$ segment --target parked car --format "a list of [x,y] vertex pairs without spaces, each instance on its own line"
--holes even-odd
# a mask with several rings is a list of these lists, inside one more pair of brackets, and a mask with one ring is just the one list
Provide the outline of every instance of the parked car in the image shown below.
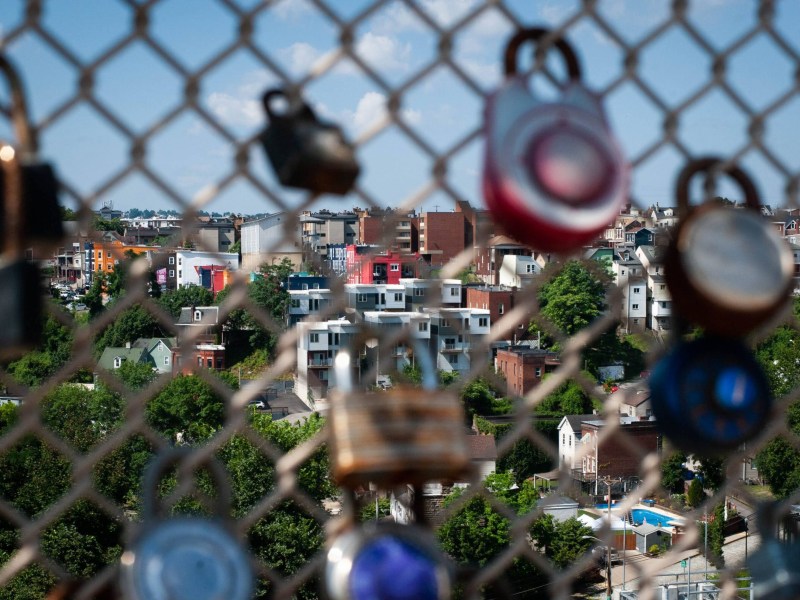
[[248,406],[249,408],[253,408],[257,410],[265,410],[266,408],[266,404],[263,400],[257,399],[256,400],[252,400],[248,402]]

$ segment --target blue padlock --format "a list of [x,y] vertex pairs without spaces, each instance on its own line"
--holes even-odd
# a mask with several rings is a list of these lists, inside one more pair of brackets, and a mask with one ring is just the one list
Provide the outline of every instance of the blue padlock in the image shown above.
[[650,378],[651,404],[660,430],[678,447],[686,452],[701,455],[715,455],[733,450],[754,437],[762,430],[769,416],[773,401],[765,374],[750,351],[739,341],[712,336],[707,336],[687,342],[679,342],[656,366]]

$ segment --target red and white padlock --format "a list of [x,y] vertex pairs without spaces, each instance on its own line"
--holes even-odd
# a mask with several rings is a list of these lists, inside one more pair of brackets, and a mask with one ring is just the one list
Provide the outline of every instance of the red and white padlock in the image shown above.
[[582,85],[580,67],[574,52],[565,40],[558,38],[553,43],[565,59],[569,79],[558,102],[546,102],[538,99],[531,93],[524,74],[517,73],[517,52],[525,41],[538,42],[552,33],[547,29],[532,28],[518,31],[507,44],[505,55],[505,81],[488,99],[485,111],[486,148],[483,184],[486,203],[496,223],[521,242],[542,251],[569,251],[591,242],[617,215],[627,196],[628,170],[623,155],[608,126],[599,98]]

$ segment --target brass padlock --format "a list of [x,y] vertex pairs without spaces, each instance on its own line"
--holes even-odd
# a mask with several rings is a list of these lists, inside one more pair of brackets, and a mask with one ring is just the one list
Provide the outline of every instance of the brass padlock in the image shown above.
[[[356,160],[353,146],[346,140],[340,128],[333,124],[320,121],[309,106],[300,99],[292,101],[283,89],[271,89],[263,95],[263,104],[270,121],[269,125],[259,137],[279,181],[285,186],[309,190],[316,193],[343,195],[351,190],[360,171],[360,167]],[[277,111],[273,104],[279,97],[289,104],[284,112]]]
[[335,358],[336,389],[330,393],[330,435],[332,474],[337,484],[351,489],[371,482],[386,489],[401,483],[418,484],[438,480],[452,481],[469,475],[472,469],[467,447],[463,408],[455,394],[437,389],[437,374],[429,353],[418,344],[413,356],[423,371],[423,387],[397,386],[381,392],[353,393],[351,358],[349,351],[340,351]]
[[328,552],[324,574],[325,590],[330,600],[443,600],[450,597],[452,585],[452,568],[439,548],[430,530],[416,525],[403,525],[381,522],[369,522],[344,532],[337,537]]
[[[729,337],[741,337],[767,321],[787,302],[792,288],[793,258],[790,248],[762,215],[757,191],[751,179],[738,167],[722,167],[722,160],[715,158],[705,158],[692,161],[682,170],[677,181],[676,194],[680,220],[665,256],[665,278],[673,300],[676,314],[710,332]],[[694,208],[689,206],[689,185],[693,175],[715,171],[720,168],[738,184],[744,194],[746,209],[737,209],[712,200]]]
[[223,467],[215,458],[206,459],[202,464],[210,469],[216,488],[216,504],[213,518],[186,516],[167,518],[160,511],[156,496],[159,482],[168,468],[188,459],[192,452],[190,448],[174,448],[159,455],[145,472],[144,485],[143,519],[139,533],[121,557],[121,587],[126,600],[249,600],[253,592],[253,576],[249,556],[233,533],[230,521],[230,485]]
[[48,164],[40,163],[37,158],[38,144],[36,133],[29,120],[24,90],[21,79],[16,70],[6,57],[0,54],[0,69],[7,79],[11,93],[11,115],[17,141],[17,148],[4,142],[0,146],[0,229],[4,234],[3,238],[4,252],[17,254],[34,245],[39,251],[52,251],[57,247],[63,237],[62,215],[58,201],[58,183],[53,168]]

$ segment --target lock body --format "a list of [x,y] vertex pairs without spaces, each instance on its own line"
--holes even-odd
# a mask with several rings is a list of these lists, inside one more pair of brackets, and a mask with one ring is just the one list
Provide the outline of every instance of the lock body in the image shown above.
[[746,347],[734,340],[708,336],[688,342],[679,342],[656,366],[649,381],[653,411],[660,430],[685,452],[704,456],[717,455],[732,451],[762,431],[771,411],[772,398],[766,378],[758,363]]
[[335,480],[339,485],[352,488],[371,482],[388,488],[400,483],[421,484],[428,481],[468,476],[471,469],[465,433],[463,409],[455,395],[433,390],[397,387],[386,392],[361,394],[332,393],[330,410],[332,473]]
[[554,103],[534,99],[522,77],[516,75],[507,79],[503,86],[489,98],[485,112],[486,148],[483,178],[483,187],[486,203],[495,221],[508,233],[520,241],[542,251],[567,251],[591,242],[617,215],[626,198],[627,188],[627,168],[622,154],[605,121],[599,100],[577,81],[569,81],[559,101]]
[[328,596],[333,600],[443,600],[450,597],[451,583],[451,573],[429,530],[418,526],[387,523],[367,523],[360,527],[349,530],[338,537],[328,552],[325,570],[325,587]]
[[4,263],[0,260],[0,279],[3,283],[3,290],[0,294],[0,314],[4,314],[4,323],[0,330],[0,357],[9,357],[16,356],[32,349],[39,344],[43,328],[43,319],[42,294],[39,269],[32,263],[19,259]]
[[[21,213],[22,233],[25,241],[40,248],[45,247],[51,248],[57,245],[63,237],[62,217],[58,200],[58,183],[53,168],[47,164],[32,163],[20,165],[20,171],[22,188]],[[4,231],[7,225],[8,198],[5,193],[5,172],[0,168],[0,231]]]
[[240,545],[222,525],[212,520],[187,517],[167,520],[149,528],[139,540],[132,550],[123,555],[123,587],[131,600],[248,600],[252,595],[253,588],[248,559]]
[[755,210],[727,208],[715,202],[709,202],[691,211],[677,226],[665,258],[665,277],[677,312],[706,330],[722,336],[739,337],[767,322],[788,301],[793,284],[794,261],[790,248]]
[[281,90],[272,90],[265,95],[264,104],[271,121],[259,138],[279,181],[284,186],[308,190],[317,193],[344,195],[351,190],[360,172],[360,166],[356,160],[353,146],[346,140],[340,128],[335,125],[319,121],[310,108],[301,101],[290,106],[283,115],[272,110],[272,97],[285,95]]

